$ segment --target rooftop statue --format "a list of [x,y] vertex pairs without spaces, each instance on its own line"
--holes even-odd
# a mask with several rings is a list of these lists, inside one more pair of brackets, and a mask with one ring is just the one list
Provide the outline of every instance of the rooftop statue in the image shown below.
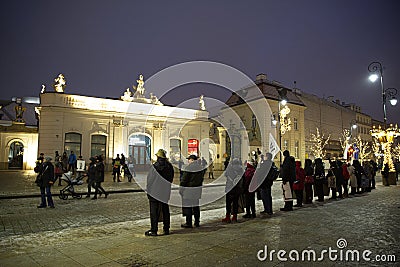
[[123,101],[132,102],[133,99],[132,95],[132,91],[131,93],[128,87],[126,90],[127,91],[125,91],[123,96],[121,96],[121,98]]
[[46,90],[45,86],[46,87],[43,83],[42,85],[41,92],[41,94],[45,92]]
[[203,111],[204,111],[206,110],[205,103],[203,95],[201,95],[199,99],[199,109]]
[[133,86],[133,87],[136,91],[134,95],[134,98],[144,98],[145,91],[144,84],[143,75],[140,74],[139,76],[139,80],[137,80],[137,87]]
[[54,79],[55,83],[53,86],[56,92],[63,93],[64,91],[65,86],[66,88],[66,81],[64,75],[60,73],[56,79],[55,80]]

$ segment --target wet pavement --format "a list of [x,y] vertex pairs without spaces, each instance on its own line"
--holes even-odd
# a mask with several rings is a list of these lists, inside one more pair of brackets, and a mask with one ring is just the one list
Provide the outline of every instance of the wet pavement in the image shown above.
[[[88,198],[62,200],[55,196],[55,209],[36,209],[39,202],[38,188],[33,183],[35,176],[34,172],[14,171],[1,171],[0,179],[0,266],[218,266],[400,266],[400,186],[385,187],[378,182],[377,189],[372,192],[341,200],[327,200],[323,204],[316,202],[286,213],[279,211],[283,204],[279,181],[273,185],[274,216],[262,216],[257,213],[257,219],[240,219],[238,223],[226,224],[220,222],[225,213],[224,208],[225,202],[223,198],[201,208],[201,228],[183,229],[179,226],[185,220],[180,214],[180,207],[171,207],[171,236],[145,237],[144,232],[149,229],[149,214],[147,197],[136,184],[127,182],[113,183],[110,174],[106,175],[105,189],[111,193],[106,200],[103,196],[95,201]],[[86,185],[77,186],[77,192],[85,193]],[[55,194],[61,188],[56,185],[52,190]],[[257,201],[257,210],[261,211],[261,201]],[[206,179],[207,183],[214,181]]]

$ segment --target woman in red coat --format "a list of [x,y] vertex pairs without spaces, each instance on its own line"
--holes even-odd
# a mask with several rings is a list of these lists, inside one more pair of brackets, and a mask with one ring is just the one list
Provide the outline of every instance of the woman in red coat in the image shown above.
[[296,179],[293,185],[293,190],[294,190],[296,195],[297,203],[295,206],[296,207],[302,207],[303,199],[303,194],[305,178],[305,170],[301,167],[301,163],[300,161],[296,161]]

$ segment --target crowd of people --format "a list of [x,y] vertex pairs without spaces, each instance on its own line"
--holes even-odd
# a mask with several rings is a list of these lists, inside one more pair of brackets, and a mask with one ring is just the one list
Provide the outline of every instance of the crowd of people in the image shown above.
[[[374,161],[365,161],[361,164],[359,160],[344,162],[340,160],[329,160],[329,166],[325,167],[322,159],[318,158],[313,161],[306,158],[303,169],[301,161],[297,161],[287,150],[283,152],[284,159],[279,169],[274,164],[272,154],[260,155],[260,160],[251,160],[242,164],[240,160],[236,158],[231,159],[225,168],[226,186],[225,184],[226,213],[222,223],[234,223],[238,221],[238,214],[244,212],[243,218],[248,219],[257,217],[255,202],[256,198],[262,201],[263,209],[260,214],[273,215],[271,189],[274,182],[278,177],[282,178],[281,186],[284,199],[284,205],[280,210],[284,212],[293,211],[293,207],[301,207],[308,204],[312,204],[314,200],[318,202],[325,202],[325,196],[329,196],[332,200],[343,199],[375,189],[375,178],[378,167]],[[151,229],[144,234],[148,236],[158,236],[158,221],[161,221],[160,213],[164,224],[164,234],[169,234],[170,218],[168,203],[171,190],[171,182],[173,178],[173,169],[167,159],[165,151],[161,150],[157,153],[157,160],[147,177],[147,192],[150,204]],[[192,215],[194,218],[194,227],[200,227],[200,215],[199,200],[201,196],[201,188],[207,168],[202,164],[203,160],[194,155],[190,155],[187,159],[189,164],[182,169],[179,190],[182,200],[182,212],[187,221],[181,227],[186,228],[193,228]],[[167,189],[162,199],[155,200],[153,194],[155,190],[160,190]],[[164,173],[159,171],[161,165]],[[385,170],[382,175],[385,179]],[[164,169],[169,169],[168,173]]]
[[[287,150],[283,152],[284,159],[279,169],[274,163],[272,153],[267,153],[244,163],[237,158],[230,159],[224,171],[226,182],[225,187],[226,213],[222,223],[233,223],[238,221],[238,214],[244,212],[243,218],[248,219],[257,217],[255,199],[262,200],[263,208],[260,214],[273,215],[271,188],[275,180],[280,176],[282,180],[281,186],[284,199],[284,205],[280,210],[285,212],[293,211],[293,207],[301,207],[314,201],[325,202],[325,196],[331,195],[330,199],[343,199],[375,189],[375,178],[378,168],[376,163],[372,160],[361,163],[357,160],[346,162],[339,160],[329,160],[329,167],[325,167],[322,159],[318,158],[313,162],[309,159],[305,160],[304,167]],[[174,177],[174,168],[168,160],[166,150],[160,149],[155,155],[157,159],[148,172],[146,192],[149,200],[151,229],[145,232],[145,236],[158,236],[158,222],[163,221],[165,235],[169,234],[170,223],[169,202],[172,182]],[[182,201],[182,213],[185,218],[185,223],[180,226],[184,228],[200,227],[200,202],[204,177],[207,171],[209,180],[214,178],[212,160],[208,164],[204,157],[200,158],[196,155],[190,155],[187,159],[188,165],[180,166],[179,191]],[[82,170],[82,165],[77,169],[76,162],[83,159],[79,155],[78,160],[72,150],[68,159],[65,152],[60,156],[56,150],[56,161],[53,167],[50,157],[46,157],[41,153],[34,171],[38,173],[37,185],[41,188],[41,202],[37,208],[54,207],[50,188],[58,179],[61,186],[61,174],[67,171],[74,173]],[[104,180],[104,169],[103,156],[90,157],[90,164],[84,170],[87,177],[88,189],[86,197],[90,197],[94,188],[94,199],[103,193],[106,199],[108,194],[101,185]],[[125,172],[124,176],[131,175],[129,169],[133,170],[135,176],[134,168],[128,168],[125,156],[117,154],[116,158],[112,160],[113,182],[120,182],[121,169]],[[383,179],[387,179],[388,173],[388,165],[382,172]],[[292,204],[296,199],[296,205]]]

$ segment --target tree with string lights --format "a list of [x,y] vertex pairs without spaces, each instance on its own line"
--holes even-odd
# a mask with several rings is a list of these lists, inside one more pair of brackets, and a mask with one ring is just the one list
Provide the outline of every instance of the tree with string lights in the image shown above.
[[318,127],[316,129],[316,134],[312,133],[311,135],[312,139],[311,142],[313,143],[312,148],[314,157],[323,159],[325,156],[325,151],[324,149],[327,144],[328,144],[330,138],[330,134],[327,138],[324,138],[324,134],[321,134]]

